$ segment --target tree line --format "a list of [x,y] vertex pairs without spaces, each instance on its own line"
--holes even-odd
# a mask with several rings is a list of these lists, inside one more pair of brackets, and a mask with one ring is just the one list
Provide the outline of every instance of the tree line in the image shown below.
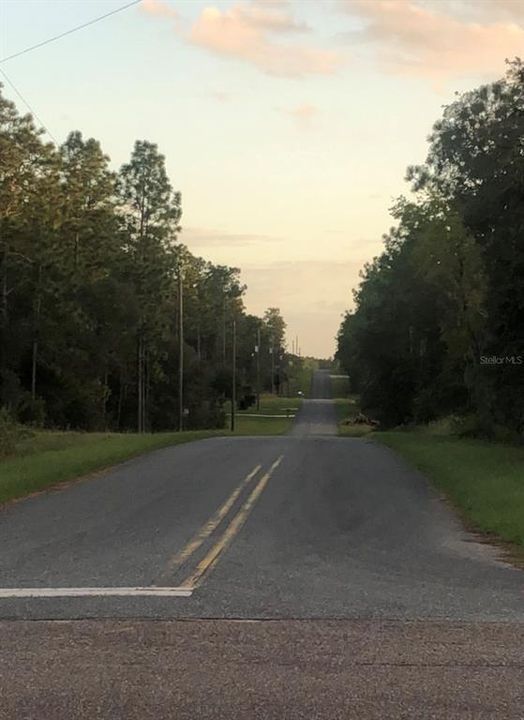
[[246,312],[243,302],[244,288],[237,268],[214,264],[192,254],[180,241],[182,206],[181,193],[174,191],[166,172],[165,159],[154,143],[137,140],[129,161],[114,173],[99,143],[74,131],[61,146],[44,141],[31,116],[20,113],[0,92],[0,406],[15,420],[58,428],[133,430],[177,429],[179,422],[179,362],[183,360],[184,426],[188,428],[218,427],[224,424],[224,404],[232,394],[232,328],[236,328],[236,393],[240,404],[251,402],[258,387],[278,392],[284,388],[290,360],[285,351],[285,322],[277,308],[269,308],[262,319]]
[[500,80],[465,93],[447,106],[429,138],[429,150],[425,164],[408,168],[407,178],[412,184],[414,199],[398,198],[391,212],[396,224],[384,237],[384,251],[362,269],[360,285],[354,293],[354,309],[346,313],[339,331],[337,357],[350,376],[353,391],[360,393],[362,408],[388,426],[414,422],[425,423],[448,415],[462,418],[464,430],[490,436],[497,433],[521,434],[524,430],[524,66],[520,58],[508,63],[506,75]]

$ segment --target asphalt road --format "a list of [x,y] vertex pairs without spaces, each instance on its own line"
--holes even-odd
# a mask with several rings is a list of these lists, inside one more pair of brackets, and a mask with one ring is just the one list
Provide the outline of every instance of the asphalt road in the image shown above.
[[387,449],[366,440],[338,438],[327,373],[318,372],[314,380],[314,399],[305,401],[289,436],[274,438],[217,438],[154,452],[91,479],[5,506],[0,514],[0,718],[363,718],[380,717],[455,718],[524,718],[524,574],[501,561],[496,551],[464,531],[455,515],[422,478]]

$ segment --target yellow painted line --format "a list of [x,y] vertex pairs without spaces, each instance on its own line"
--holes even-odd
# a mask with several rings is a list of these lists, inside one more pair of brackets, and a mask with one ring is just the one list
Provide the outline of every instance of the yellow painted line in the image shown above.
[[257,473],[261,468],[260,463],[246,476],[225,502],[209,519],[184,547],[169,560],[161,577],[164,579],[168,576],[173,574],[202,544],[214,531],[228,513],[243,490]]
[[271,466],[267,473],[263,475],[235,517],[231,521],[221,537],[197,566],[194,572],[180,584],[180,588],[186,588],[193,591],[202,581],[204,575],[210,571],[216,563],[222,553],[226,550],[242,528],[254,506],[256,502],[265,488],[272,474],[282,461],[283,457],[282,454]]

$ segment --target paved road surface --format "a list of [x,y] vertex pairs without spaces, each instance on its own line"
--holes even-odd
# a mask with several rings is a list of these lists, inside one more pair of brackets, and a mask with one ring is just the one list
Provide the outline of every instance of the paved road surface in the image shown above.
[[320,371],[314,379],[314,399],[305,402],[290,436],[275,438],[219,438],[158,451],[85,482],[6,506],[0,512],[0,663],[4,701],[0,703],[0,718],[170,718],[213,718],[324,718],[353,717],[524,718],[522,691],[524,680],[524,574],[502,563],[493,549],[475,542],[423,478],[385,448],[365,440],[337,438],[334,408],[329,399],[329,377]]

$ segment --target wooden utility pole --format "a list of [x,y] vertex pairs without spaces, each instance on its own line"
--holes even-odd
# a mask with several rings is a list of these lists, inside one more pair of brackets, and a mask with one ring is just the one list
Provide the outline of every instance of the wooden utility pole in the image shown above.
[[179,363],[178,384],[179,406],[178,413],[179,417],[178,428],[180,432],[183,430],[184,404],[183,393],[183,380],[184,364],[183,360],[184,338],[183,307],[183,285],[182,268],[180,265],[178,276],[178,289],[179,311]]
[[260,326],[258,326],[257,331],[256,359],[257,381],[257,398],[256,407],[258,412],[260,409],[260,354],[261,346],[260,348],[261,340],[261,335]]
[[40,325],[41,301],[40,289],[41,287],[41,264],[38,267],[38,276],[36,294],[36,298],[33,309],[33,328],[32,351],[32,362],[31,385],[31,396],[33,401],[35,401],[36,395],[37,356],[38,356],[39,333]]
[[270,349],[271,359],[271,391],[273,395],[275,392],[275,384],[274,379],[275,371],[274,354],[274,350],[273,339],[271,336],[271,345]]
[[235,428],[236,397],[236,320],[233,318],[232,329],[232,377],[231,400],[231,432],[234,432]]
[[201,347],[201,338],[200,321],[198,321],[197,328],[197,358],[200,363],[202,358]]
[[226,366],[226,296],[225,293],[223,298],[222,319],[222,349],[223,365]]
[[143,328],[140,326],[139,331],[137,353],[137,388],[138,402],[137,415],[138,413],[137,422],[137,427],[138,433],[142,433],[144,429],[143,426],[143,419],[144,415],[143,410],[143,403],[144,399],[143,388],[143,384],[144,380],[143,375]]

